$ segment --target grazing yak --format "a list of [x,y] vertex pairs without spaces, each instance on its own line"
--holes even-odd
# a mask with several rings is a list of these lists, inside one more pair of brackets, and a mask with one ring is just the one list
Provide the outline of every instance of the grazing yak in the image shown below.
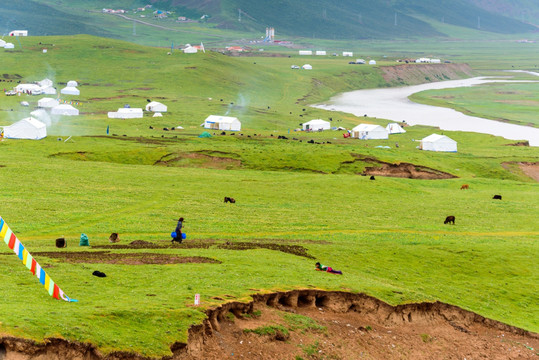
[[375,176],[373,175],[371,175],[370,178],[370,180],[375,180]]
[[224,203],[230,202],[228,203],[234,203],[236,202],[234,198],[228,197],[224,197]]
[[444,224],[452,223],[454,226],[455,222],[455,216],[447,216],[444,222]]
[[500,195],[494,195],[493,198],[494,199],[502,200],[502,196]]
[[463,184],[460,189],[462,190],[465,189],[469,189],[469,185],[467,184]]

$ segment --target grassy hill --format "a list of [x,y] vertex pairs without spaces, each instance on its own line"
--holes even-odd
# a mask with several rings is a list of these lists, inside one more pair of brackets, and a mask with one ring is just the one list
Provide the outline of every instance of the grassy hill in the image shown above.
[[[279,37],[299,37],[311,39],[387,39],[454,36],[453,28],[437,26],[441,24],[451,25],[479,37],[477,30],[499,34],[518,34],[536,31],[536,27],[480,6],[465,0],[443,1],[364,1],[343,0],[337,3],[326,0],[314,0],[307,5],[297,0],[282,0],[269,5],[262,2],[242,0],[210,0],[202,2],[185,0],[151,0],[154,7],[140,14],[132,11],[147,3],[139,0],[91,1],[72,0],[67,8],[63,2],[52,0],[17,0],[0,4],[0,26],[6,33],[16,28],[28,29],[32,35],[85,34],[113,37],[136,42],[134,25],[118,17],[100,14],[102,7],[126,9],[131,18],[148,22],[158,26],[151,29],[139,30],[138,36],[148,36],[154,40],[171,38],[174,33],[183,32],[218,35],[222,38],[259,38],[268,26],[275,27]],[[168,19],[156,20],[151,13],[156,9],[172,12]],[[184,24],[175,22],[176,16],[185,16],[196,21]],[[208,19],[200,21],[201,15],[209,15]]]
[[[48,137],[41,141],[0,141],[1,216],[66,294],[79,300],[77,304],[54,301],[7,247],[0,248],[0,280],[4,287],[0,319],[1,333],[41,341],[52,336],[96,345],[104,354],[119,350],[153,356],[171,356],[170,344],[187,341],[187,329],[205,318],[204,310],[229,300],[247,301],[250,294],[308,287],[366,293],[392,304],[427,301],[447,302],[497,320],[538,332],[537,297],[539,242],[537,228],[539,185],[518,169],[518,162],[539,162],[537,147],[505,146],[513,141],[475,133],[445,132],[459,142],[459,153],[429,153],[416,150],[417,140],[433,132],[432,127],[412,127],[398,137],[399,149],[394,148],[395,139],[366,142],[343,138],[339,130],[313,134],[289,131],[307,119],[333,117],[333,124],[348,127],[364,121],[385,125],[386,121],[312,109],[308,105],[349,89],[387,86],[377,67],[349,65],[338,57],[308,57],[314,71],[290,70],[290,65],[304,60],[297,55],[233,57],[210,51],[191,55],[90,36],[21,38],[22,47],[0,53],[4,80],[36,81],[48,76],[58,84],[77,79],[82,95],[61,99],[77,103],[81,116],[51,119]],[[394,163],[408,163],[454,174],[458,179],[426,180],[377,176],[375,182],[360,174],[374,159]],[[487,69],[505,67],[507,61],[528,61],[533,48],[490,43],[491,49],[473,64]],[[200,124],[208,114],[228,114],[241,117],[243,128],[241,134],[200,138]],[[0,124],[6,125],[28,115],[40,97],[0,96]],[[106,113],[123,106],[143,107],[149,99],[163,101],[169,108],[162,118],[108,119]],[[381,44],[377,51],[439,51],[446,48],[445,43]],[[104,248],[111,232],[119,232],[122,246],[141,239],[152,243],[153,248]],[[186,243],[170,246],[170,234],[179,215],[185,217]],[[313,270],[314,261],[321,261],[345,272],[343,277],[328,277]],[[139,258],[183,259],[184,263],[133,264]],[[469,59],[474,57],[474,42],[467,49],[444,50]],[[91,248],[77,247],[81,232],[89,235]],[[65,236],[69,247],[57,250],[53,239]],[[456,225],[443,225],[444,217],[455,214]],[[201,294],[201,307],[192,307],[194,294]],[[237,204],[223,204],[223,196],[234,196]],[[379,55],[379,66],[396,63]],[[54,44],[45,55],[39,42]],[[102,279],[91,275],[95,269],[108,274]],[[504,201],[492,201],[492,194],[502,194]],[[492,55],[504,53],[511,48],[509,59]],[[23,99],[31,104],[28,109],[19,105]],[[469,184],[470,190],[459,190],[462,183]],[[165,131],[182,124],[184,130]]]

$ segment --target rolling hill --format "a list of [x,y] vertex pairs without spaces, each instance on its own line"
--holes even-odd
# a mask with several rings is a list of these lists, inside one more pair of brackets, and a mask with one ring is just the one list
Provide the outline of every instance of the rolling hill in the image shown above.
[[[195,20],[190,26],[198,26],[198,31],[205,32],[211,31],[223,33],[232,30],[245,36],[260,36],[268,25],[276,28],[277,33],[284,36],[323,39],[385,39],[454,36],[436,27],[436,24],[447,24],[472,32],[479,30],[497,34],[519,34],[537,31],[537,26],[529,23],[539,10],[539,6],[527,0],[512,1],[460,0],[445,1],[423,0],[409,0],[367,1],[343,0],[338,3],[327,0],[312,0],[308,4],[295,0],[280,0],[269,3],[245,0],[207,0],[203,1],[185,0],[137,0],[93,1],[90,6],[87,1],[73,0],[67,8],[60,0],[14,0],[0,5],[0,28],[4,34],[16,28],[28,29],[32,35],[66,35],[83,33],[125,39],[129,30],[126,22],[111,16],[107,17],[100,15],[102,7],[126,9],[131,17],[138,18],[142,16],[151,21],[155,21],[151,12],[156,10],[171,11],[168,18],[158,22],[177,31],[180,26],[175,20],[179,15]],[[132,10],[149,3],[154,7],[144,14],[135,14]],[[208,15],[203,24],[199,23],[202,15]]]

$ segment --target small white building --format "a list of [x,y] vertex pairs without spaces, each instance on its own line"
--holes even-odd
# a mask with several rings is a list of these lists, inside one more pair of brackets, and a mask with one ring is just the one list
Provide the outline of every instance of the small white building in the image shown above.
[[55,99],[46,97],[39,100],[38,101],[38,107],[43,108],[52,108],[59,105],[59,101]]
[[129,118],[143,118],[143,112],[142,108],[119,108],[117,112],[108,112],[108,118],[128,119]]
[[432,151],[449,152],[457,152],[457,142],[444,135],[432,134],[422,139],[420,143],[419,149],[422,150]]
[[308,55],[313,55],[313,52],[310,50],[299,50],[299,55],[305,56]]
[[356,138],[363,140],[384,139],[388,139],[388,131],[383,127],[379,125],[371,124],[360,124],[352,129],[351,133],[351,137]]
[[38,120],[31,117],[27,117],[9,126],[4,127],[4,137],[12,139],[26,139],[37,140],[45,138],[47,135],[46,129],[46,125]]
[[60,90],[61,94],[70,95],[80,95],[80,91],[75,87],[72,87],[68,86]]
[[72,105],[68,104],[61,104],[51,108],[51,114],[54,115],[74,116],[78,116],[79,114],[79,110],[73,107]]
[[234,117],[222,116],[214,115],[210,115],[205,119],[204,124],[204,128],[209,129],[217,130],[221,130],[240,131],[241,129],[241,123],[238,118]]
[[42,89],[39,85],[35,84],[18,84],[14,89],[16,92],[25,93],[33,95],[38,95],[42,94]]
[[319,56],[323,56],[327,55],[326,51],[317,51],[316,50],[315,55]]
[[305,64],[301,67],[303,68],[301,69],[312,70],[312,66],[309,64]]
[[399,124],[395,123],[391,123],[386,126],[386,129],[390,135],[391,134],[406,133],[406,132]]
[[353,57],[353,52],[342,52],[342,56],[345,57]]
[[28,36],[28,31],[26,30],[14,30],[9,33],[9,36]]
[[331,122],[320,119],[314,119],[307,122],[303,123],[303,130],[306,131],[318,131],[329,130],[330,128],[330,123]]
[[167,112],[167,106],[159,102],[153,101],[149,103],[145,106],[146,111],[159,112]]

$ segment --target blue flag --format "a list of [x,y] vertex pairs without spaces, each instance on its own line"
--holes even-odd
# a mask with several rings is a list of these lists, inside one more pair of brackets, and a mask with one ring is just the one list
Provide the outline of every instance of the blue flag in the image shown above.
[[109,124],[107,127],[106,133],[108,136],[109,132]]

